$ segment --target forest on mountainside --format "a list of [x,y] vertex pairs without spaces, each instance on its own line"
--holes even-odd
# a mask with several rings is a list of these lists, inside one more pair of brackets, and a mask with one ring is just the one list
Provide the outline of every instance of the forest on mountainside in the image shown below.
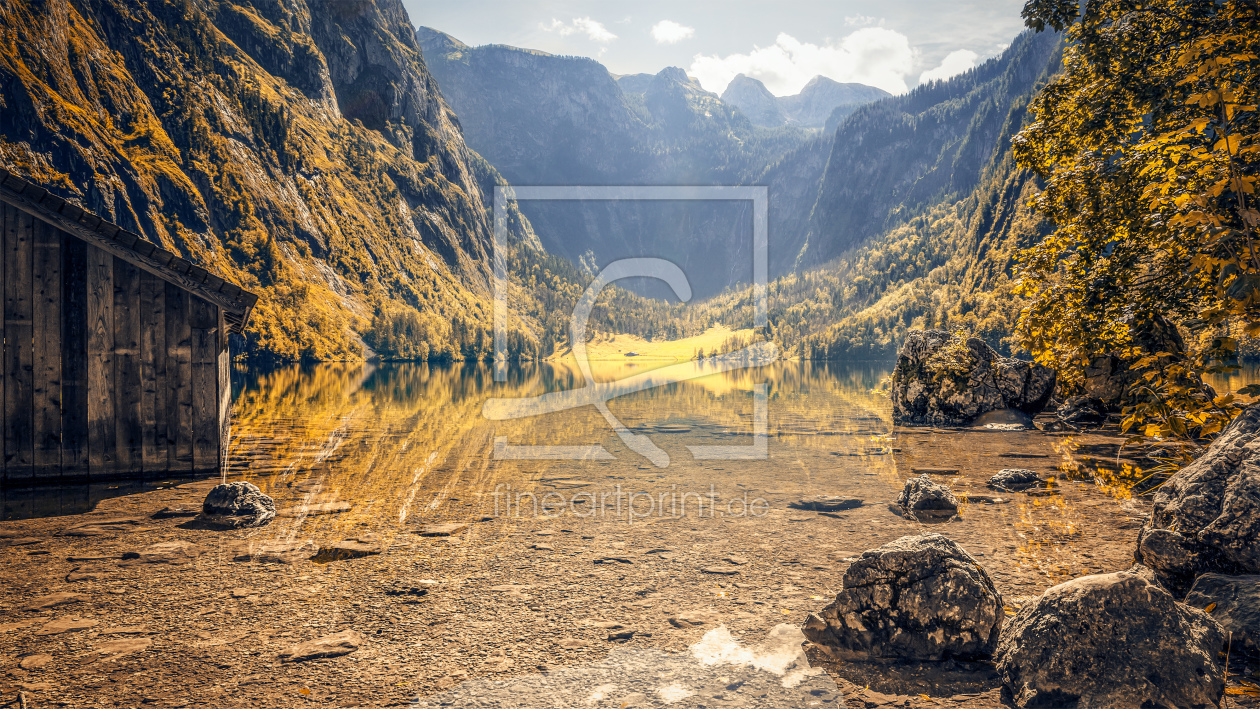
[[[410,312],[435,344],[457,342],[488,324],[490,223],[483,192],[501,179],[492,167],[464,145],[458,124],[423,64],[410,21],[398,0],[359,3],[329,0],[260,2],[164,0],[21,0],[0,4],[0,108],[0,164],[59,195],[260,295],[240,352],[275,361],[355,359],[364,356],[362,337],[377,313]],[[514,239],[534,238],[513,207],[511,231]]]

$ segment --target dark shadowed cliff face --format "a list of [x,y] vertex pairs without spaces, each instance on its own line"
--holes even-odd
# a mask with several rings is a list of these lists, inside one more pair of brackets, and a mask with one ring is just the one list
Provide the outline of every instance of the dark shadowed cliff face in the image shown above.
[[810,222],[805,264],[823,263],[902,223],[931,205],[961,199],[978,186],[982,173],[997,155],[1007,152],[1012,134],[1017,131],[1038,79],[1043,79],[1057,52],[1060,40],[1054,33],[1022,34],[1003,55],[957,77],[921,86],[906,95],[887,99],[860,108],[840,123]]
[[343,358],[359,356],[358,334],[379,307],[416,307],[439,327],[455,315],[483,322],[488,290],[487,252],[491,232],[481,189],[499,178],[464,144],[458,124],[426,69],[406,14],[398,0],[271,0],[253,3],[206,0],[10,0],[0,5],[0,162],[115,222],[209,267],[263,296],[248,335],[256,351],[283,357]]

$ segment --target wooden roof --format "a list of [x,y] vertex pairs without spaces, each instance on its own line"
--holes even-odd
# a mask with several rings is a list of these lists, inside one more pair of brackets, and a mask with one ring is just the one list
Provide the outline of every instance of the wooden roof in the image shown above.
[[0,167],[0,196],[1,200],[169,282],[195,294],[220,307],[231,330],[241,333],[259,296],[231,283],[165,249],[160,246],[99,217]]

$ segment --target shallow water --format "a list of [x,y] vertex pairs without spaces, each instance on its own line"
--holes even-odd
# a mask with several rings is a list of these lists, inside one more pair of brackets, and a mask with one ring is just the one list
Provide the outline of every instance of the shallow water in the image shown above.
[[[470,705],[511,696],[520,706],[547,706],[556,688],[601,697],[595,706],[649,706],[691,693],[717,692],[737,670],[700,661],[696,646],[721,635],[734,650],[759,647],[783,624],[798,625],[832,600],[853,557],[905,535],[940,531],[961,544],[992,577],[1010,613],[1067,578],[1127,568],[1148,504],[1123,483],[1143,476],[1143,456],[1110,430],[1070,436],[977,427],[950,430],[894,427],[888,400],[874,390],[890,368],[884,362],[826,366],[789,362],[719,373],[720,361],[669,370],[672,361],[593,362],[598,383],[671,372],[676,382],[610,399],[607,418],[591,405],[513,420],[490,420],[484,413],[511,409],[512,400],[587,388],[578,369],[548,364],[511,368],[502,384],[485,365],[446,367],[419,364],[331,365],[239,372],[228,478],[251,480],[274,497],[282,513],[267,526],[223,535],[160,519],[133,535],[79,542],[57,531],[83,519],[10,522],[6,528],[47,545],[7,549],[7,572],[37,579],[65,578],[68,552],[117,555],[151,536],[192,540],[213,550],[178,572],[130,570],[126,588],[162,593],[172,609],[172,643],[212,642],[197,635],[249,630],[227,674],[276,677],[276,687],[250,685],[252,705],[271,706],[289,690],[365,697],[370,704],[465,699]],[[830,665],[811,655],[812,672],[821,661],[846,697],[865,686],[900,694],[984,694],[996,706],[994,678],[984,671],[922,676],[855,664]],[[301,539],[320,547],[369,536],[381,554],[327,563],[302,559],[289,568],[241,562],[233,544]],[[932,474],[964,501],[958,516],[932,523],[905,518],[890,504],[916,468],[956,469]],[[343,663],[273,666],[258,664],[294,641],[350,628],[368,634],[372,645]],[[213,480],[102,501],[97,515],[149,515],[165,506],[198,504]],[[774,706],[796,706],[798,689],[824,705],[840,698],[822,674],[790,687],[773,674],[747,676],[751,690],[777,681],[786,692]],[[1032,493],[999,493],[985,487],[990,475],[1005,467],[1031,468],[1050,482]],[[861,498],[862,506],[832,514],[795,509],[790,504],[813,493]],[[544,460],[526,446],[584,447],[588,459]],[[218,613],[228,595],[249,612],[222,624],[206,623],[201,612]],[[382,589],[420,583],[432,591],[412,601]],[[39,509],[96,504],[79,490],[68,503],[45,502]],[[442,522],[463,525],[448,536],[417,535]],[[129,606],[108,611],[119,625],[138,623]],[[325,674],[332,668],[357,668],[351,678]]]

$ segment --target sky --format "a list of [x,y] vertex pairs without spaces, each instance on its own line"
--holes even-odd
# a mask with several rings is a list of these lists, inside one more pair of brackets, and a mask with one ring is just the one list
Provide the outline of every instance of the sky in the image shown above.
[[882,0],[878,2],[846,0],[802,1],[637,0],[633,2],[580,0],[403,0],[414,24],[440,30],[470,45],[505,44],[550,52],[596,58],[615,74],[656,73],[668,66],[682,67],[708,90],[720,94],[739,72],[759,79],[776,95],[794,95],[814,76],[823,75],[841,82],[856,82],[876,86],[898,95],[926,80],[948,78],[1000,53],[1024,27],[1019,14],[1025,0]]

